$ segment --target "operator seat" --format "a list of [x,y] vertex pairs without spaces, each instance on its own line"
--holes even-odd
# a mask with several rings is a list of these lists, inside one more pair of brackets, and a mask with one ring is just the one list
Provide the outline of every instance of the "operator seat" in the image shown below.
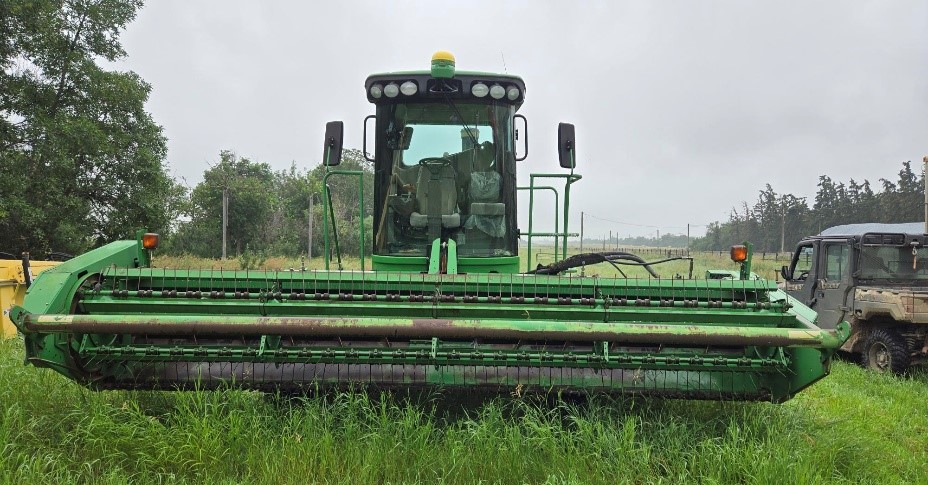
[[[506,233],[506,223],[505,219],[506,209],[505,203],[501,202],[501,194],[502,178],[499,172],[494,168],[495,152],[494,145],[490,142],[484,142],[478,151],[471,171],[467,188],[468,199],[470,203],[469,209],[469,215],[464,227],[469,230],[475,229],[491,238],[503,238]],[[470,230],[467,237],[472,238],[480,235]]]
[[435,162],[422,163],[416,186],[416,197],[419,209],[410,215],[410,226],[420,228],[429,227],[429,237],[433,240],[441,236],[441,228],[456,228],[461,226],[461,219],[458,207],[458,196],[455,171],[450,163]]
[[495,238],[504,237],[506,232],[505,215],[505,204],[500,202],[501,188],[501,176],[496,171],[472,172],[468,191],[471,202],[470,207],[470,216],[465,225],[466,229],[477,229],[489,236]]

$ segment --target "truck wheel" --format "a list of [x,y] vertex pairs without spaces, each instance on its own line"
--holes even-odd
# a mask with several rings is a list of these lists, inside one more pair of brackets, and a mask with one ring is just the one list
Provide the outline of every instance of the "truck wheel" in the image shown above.
[[877,328],[870,333],[865,342],[861,357],[861,362],[864,367],[873,371],[882,373],[889,372],[900,375],[909,367],[909,353],[905,339],[896,331],[886,328]]

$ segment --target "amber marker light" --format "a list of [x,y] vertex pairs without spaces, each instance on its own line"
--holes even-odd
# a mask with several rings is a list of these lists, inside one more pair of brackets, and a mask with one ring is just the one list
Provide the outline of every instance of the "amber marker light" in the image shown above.
[[153,233],[145,233],[142,237],[142,245],[144,249],[152,250],[157,248],[160,240],[159,234]]
[[730,252],[731,259],[735,262],[741,263],[747,260],[747,255],[748,253],[747,246],[743,245],[735,245],[731,247]]

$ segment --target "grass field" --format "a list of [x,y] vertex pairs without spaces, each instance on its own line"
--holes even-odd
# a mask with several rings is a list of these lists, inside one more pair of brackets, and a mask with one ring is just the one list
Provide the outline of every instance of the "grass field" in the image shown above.
[[[594,398],[582,405],[504,396],[485,401],[451,393],[410,396],[358,392],[295,398],[233,390],[169,393],[165,392],[89,391],[46,369],[23,366],[22,341],[14,339],[0,342],[0,478],[1,483],[202,483],[295,483],[318,482],[373,483],[431,482],[478,483],[809,483],[832,482],[928,483],[928,371],[919,368],[906,378],[873,375],[851,364],[837,362],[833,374],[785,404]],[[160,266],[219,267],[217,262],[160,257]],[[696,267],[734,267],[723,258],[704,258]],[[267,261],[264,265],[277,268],[299,267],[299,261]]]
[[837,363],[833,374],[786,404],[696,402],[644,399],[593,399],[582,406],[509,398],[459,405],[455,396],[435,395],[408,399],[401,396],[349,393],[307,398],[283,398],[246,391],[168,393],[164,392],[88,391],[48,370],[23,366],[20,339],[0,342],[0,478],[5,483],[249,482],[270,483],[339,482],[360,483],[432,482],[575,483],[692,483],[798,483],[839,482],[924,483],[928,478],[928,410],[928,374],[920,371],[905,379],[874,375],[846,363]]

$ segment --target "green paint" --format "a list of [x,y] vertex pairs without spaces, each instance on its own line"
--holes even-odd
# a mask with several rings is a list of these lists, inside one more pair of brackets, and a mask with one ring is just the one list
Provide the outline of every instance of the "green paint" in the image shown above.
[[[478,77],[490,82],[497,81],[501,82],[512,81],[524,82],[520,76],[482,71],[469,71],[455,70],[455,76],[465,76]],[[392,80],[400,79],[406,77],[428,75],[432,75],[432,71],[416,70],[408,70],[402,71],[386,72],[371,74],[368,79],[381,78]]]
[[739,278],[743,280],[751,279],[752,275],[751,271],[752,265],[753,249],[753,245],[749,242],[746,241],[742,243],[747,249],[747,255],[745,261],[740,263]]
[[435,239],[432,243],[430,252],[428,274],[438,274],[442,271],[440,270],[441,252],[441,239]]
[[455,73],[455,65],[453,61],[441,60],[433,60],[431,64],[431,75],[435,78],[445,78],[449,79],[454,77]]
[[502,256],[498,257],[458,257],[458,272],[471,274],[476,273],[494,273],[509,274],[518,272],[519,260],[519,256]]
[[458,267],[457,244],[452,238],[447,241],[447,259],[446,274],[458,274]]
[[372,270],[380,272],[411,272],[416,273],[428,271],[428,264],[429,258],[424,256],[391,256],[375,254],[371,256],[372,262]]

